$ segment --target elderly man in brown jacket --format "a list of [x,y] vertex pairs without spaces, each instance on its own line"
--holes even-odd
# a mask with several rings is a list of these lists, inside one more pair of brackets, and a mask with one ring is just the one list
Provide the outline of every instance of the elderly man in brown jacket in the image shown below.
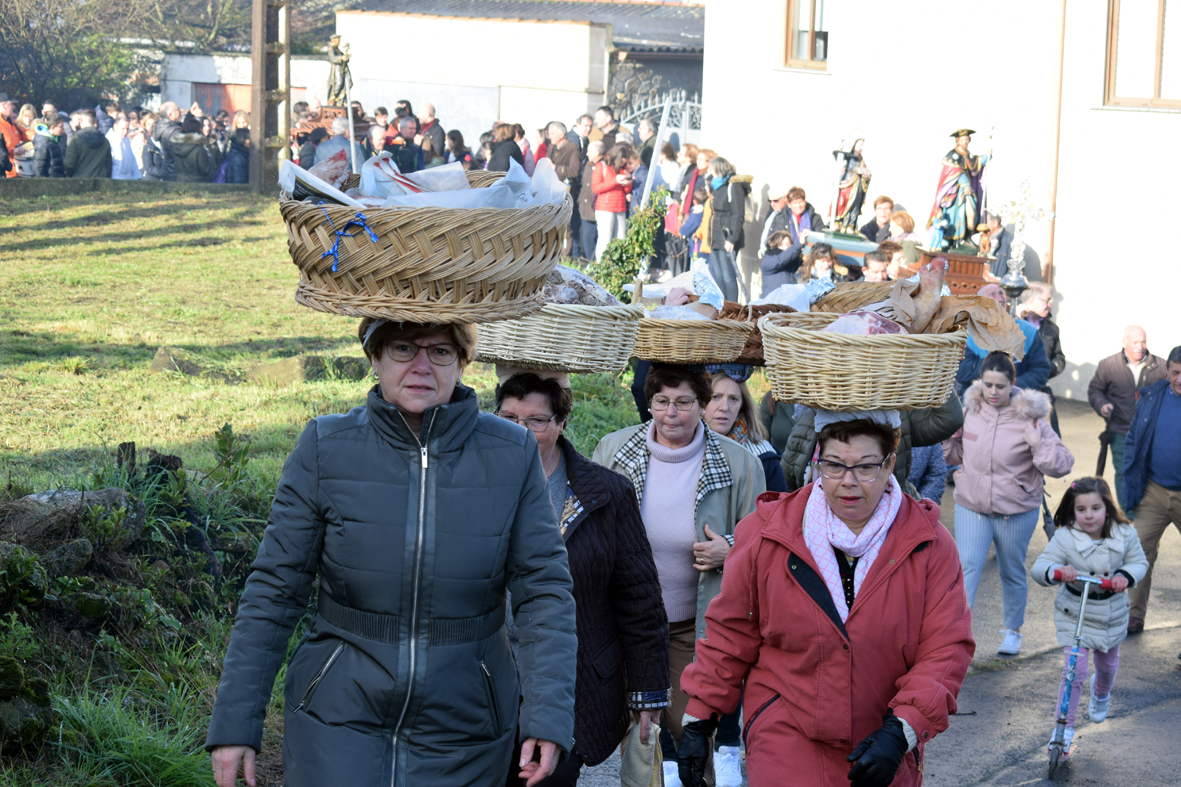
[[1165,361],[1147,351],[1146,331],[1139,325],[1130,325],[1125,328],[1121,352],[1101,360],[1088,387],[1088,400],[1095,411],[1106,420],[1106,431],[1109,435],[1115,475],[1115,487],[1121,509],[1127,510],[1123,493],[1123,470],[1126,439],[1134,413],[1139,389],[1166,378]]

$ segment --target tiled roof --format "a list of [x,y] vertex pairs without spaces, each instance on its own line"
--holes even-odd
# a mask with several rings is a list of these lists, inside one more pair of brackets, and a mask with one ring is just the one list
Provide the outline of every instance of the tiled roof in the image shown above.
[[705,6],[654,2],[611,2],[579,0],[363,0],[355,3],[346,3],[340,10],[371,12],[388,12],[450,17],[567,21],[585,21],[611,24],[613,29],[613,44],[622,49],[656,51],[701,51],[704,44]]

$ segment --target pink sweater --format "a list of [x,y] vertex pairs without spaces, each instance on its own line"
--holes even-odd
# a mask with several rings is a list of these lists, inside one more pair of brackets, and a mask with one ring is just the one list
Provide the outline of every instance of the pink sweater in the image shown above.
[[692,442],[684,448],[672,449],[655,442],[655,423],[649,427],[646,441],[650,454],[641,506],[641,513],[657,568],[667,617],[670,623],[694,619],[696,615],[697,586],[700,573],[694,567],[693,545],[696,541],[695,512],[695,497],[704,457],[705,441],[704,427],[699,423]]

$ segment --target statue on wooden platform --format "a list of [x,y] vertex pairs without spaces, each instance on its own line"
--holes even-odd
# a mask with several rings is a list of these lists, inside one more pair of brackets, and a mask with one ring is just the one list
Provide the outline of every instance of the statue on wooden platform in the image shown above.
[[838,182],[838,190],[832,216],[833,229],[838,232],[858,234],[858,223],[872,174],[865,161],[862,153],[864,139],[858,136],[854,140],[850,150],[833,150],[834,159],[843,162]]
[[342,49],[340,45],[341,39],[340,35],[334,34],[330,39],[330,44],[327,51],[328,59],[331,64],[328,85],[327,98],[325,104],[329,106],[343,107],[347,105],[347,94],[352,85],[351,72],[348,63],[350,56],[347,45]]
[[991,153],[978,156],[969,154],[968,146],[974,131],[969,129],[960,129],[950,134],[955,140],[955,148],[944,157],[936,197],[927,226],[931,233],[928,247],[934,250],[947,250],[968,241],[982,218],[979,211],[980,200],[982,196],[981,181],[984,169],[991,157]]

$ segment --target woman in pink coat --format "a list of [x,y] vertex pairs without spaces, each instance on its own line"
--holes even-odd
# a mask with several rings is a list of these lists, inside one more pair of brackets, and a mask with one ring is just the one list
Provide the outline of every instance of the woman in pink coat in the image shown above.
[[1051,401],[1045,393],[1015,388],[1016,368],[1007,353],[993,351],[982,362],[981,376],[964,394],[964,428],[945,443],[946,463],[963,465],[955,474],[955,538],[959,551],[969,605],[973,603],[991,542],[995,543],[1002,588],[1004,619],[1003,639],[997,653],[1014,656],[1020,651],[1028,585],[1025,564],[1029,543],[1037,523],[1043,498],[1044,476],[1063,477],[1072,470],[1074,458],[1050,426]]
[[681,689],[688,694],[685,734],[679,754],[681,783],[687,787],[704,784],[711,735],[721,715],[736,710],[745,681],[743,724],[750,787],[793,785],[812,787],[912,787],[921,784],[924,745],[946,728],[975,648],[954,540],[939,522],[937,505],[905,496],[892,476],[899,430],[866,419],[828,423],[819,432],[818,481],[790,494],[763,493],[754,512],[739,523],[719,594],[706,611],[706,636],[696,643],[696,659],[682,674]]

